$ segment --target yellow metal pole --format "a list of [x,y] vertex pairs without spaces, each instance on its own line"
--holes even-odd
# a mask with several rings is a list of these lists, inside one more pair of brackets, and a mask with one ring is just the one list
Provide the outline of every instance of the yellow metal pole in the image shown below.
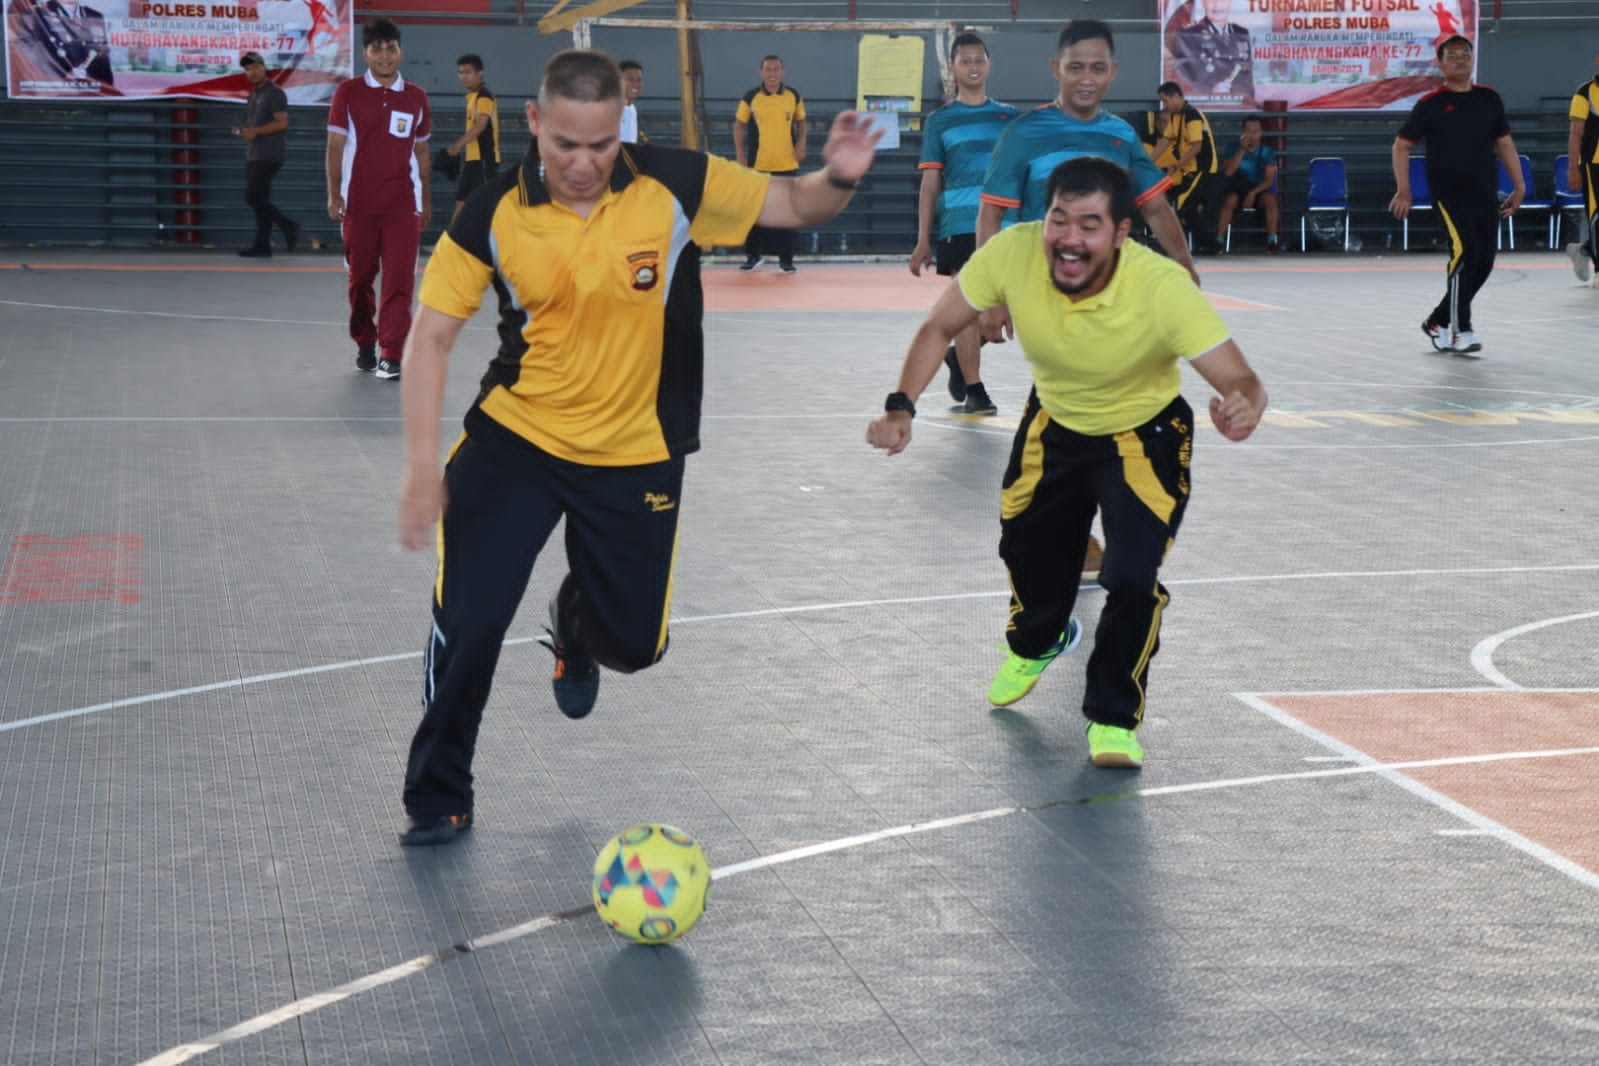
[[[701,151],[709,146],[703,143],[697,119],[698,109],[696,105],[697,80],[691,34],[695,31],[680,25],[677,31],[678,58],[681,85],[680,98],[680,125],[683,147]],[[689,0],[676,0],[676,15],[679,22],[684,23],[690,20]]]

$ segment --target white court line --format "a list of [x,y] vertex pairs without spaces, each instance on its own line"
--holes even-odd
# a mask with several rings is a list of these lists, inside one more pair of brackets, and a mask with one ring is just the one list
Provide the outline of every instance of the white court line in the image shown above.
[[[24,728],[131,706],[146,705],[198,694],[226,690],[323,673],[420,658],[420,651],[350,660],[245,677],[111,701],[0,723],[0,734]],[[1567,564],[1563,565],[1381,571],[1353,571],[1179,579],[1167,580],[1169,587],[1280,582],[1415,577],[1599,571],[1599,564]],[[673,618],[671,624],[678,625],[792,615],[859,608],[943,602],[1009,596],[1008,589],[998,591],[847,601]],[[531,637],[506,639],[506,647],[533,642]]]
[[1551,626],[1599,617],[1599,610],[1536,621],[1512,628],[1486,638],[1477,644],[1471,652],[1470,660],[1473,667],[1490,682],[1502,689],[1519,690],[1523,687],[1506,676],[1494,665],[1493,657],[1498,648],[1507,641],[1527,633]]
[[[1429,803],[1454,815],[1471,826],[1521,851],[1588,888],[1599,890],[1599,875],[1532,841],[1467,807],[1403,775],[1399,770],[1498,761],[1516,757],[1495,755],[1406,763],[1380,764],[1365,753],[1301,721],[1255,694],[1234,693],[1235,697],[1254,709],[1307,738],[1358,763],[1349,769],[1374,772]],[[1558,754],[1577,755],[1597,753],[1599,748],[1566,749]],[[1522,753],[1530,757],[1539,757],[1531,753]]]
[[[66,305],[38,302],[0,299],[0,305],[30,309],[105,314],[114,314],[163,319],[194,321],[211,321],[232,324],[246,323],[279,326],[299,326],[346,329],[348,321],[323,321],[289,318],[275,318],[234,315],[219,315],[82,305]],[[488,331],[496,327],[482,325],[474,327],[469,325],[466,329],[472,331]]]
[[[1086,804],[1377,773],[1460,816],[1475,828],[1543,859],[1591,888],[1599,889],[1599,877],[1496,824],[1408,780],[1399,771],[1414,769],[1599,754],[1599,747],[1513,752],[1380,764],[1351,749],[1346,749],[1361,765],[1164,786],[1042,804],[996,808],[919,823],[913,823],[787,850],[714,869],[713,880],[720,881],[749,872],[881,842],[1015,815]],[[137,1066],[173,1066],[383,985],[392,984],[452,958],[550,929],[587,915],[592,908],[585,906],[541,917],[479,937],[443,951],[421,956],[259,1015],[194,1042],[183,1044],[141,1061]],[[1237,697],[1317,741],[1342,746],[1246,694]]]

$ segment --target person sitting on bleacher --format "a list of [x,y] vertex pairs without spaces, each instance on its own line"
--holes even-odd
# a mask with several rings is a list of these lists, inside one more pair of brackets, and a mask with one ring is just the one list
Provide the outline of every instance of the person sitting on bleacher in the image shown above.
[[1222,153],[1221,167],[1226,183],[1217,221],[1218,235],[1225,239],[1236,210],[1258,209],[1264,218],[1267,234],[1267,250],[1270,255],[1281,251],[1278,234],[1280,215],[1280,205],[1274,187],[1278,169],[1275,151],[1262,140],[1263,126],[1261,118],[1252,116],[1244,119],[1242,132]]

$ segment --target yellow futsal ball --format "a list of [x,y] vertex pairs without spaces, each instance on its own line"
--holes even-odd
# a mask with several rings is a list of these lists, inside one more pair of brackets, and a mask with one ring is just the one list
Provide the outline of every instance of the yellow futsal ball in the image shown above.
[[593,899],[599,917],[619,934],[641,944],[663,944],[683,935],[698,921],[708,903],[711,880],[711,868],[699,844],[689,834],[670,826],[652,823],[632,827],[610,840],[595,861],[593,876]]

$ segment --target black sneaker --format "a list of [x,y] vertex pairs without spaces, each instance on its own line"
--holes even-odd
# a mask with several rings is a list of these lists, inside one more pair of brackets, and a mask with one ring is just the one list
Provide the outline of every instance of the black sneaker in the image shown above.
[[948,368],[949,374],[947,385],[949,396],[957,403],[963,402],[967,394],[965,379],[959,365],[954,346],[950,346],[946,351],[944,361]]
[[980,383],[971,383],[967,387],[963,413],[970,415],[990,416],[997,414],[997,407],[989,397],[984,386]]
[[764,257],[760,256],[750,256],[746,260],[739,268],[742,272],[749,272],[754,270],[761,266],[764,262]]
[[418,819],[413,817],[405,830],[399,832],[399,843],[403,846],[434,846],[451,842],[472,827],[472,814],[467,813]]
[[358,348],[355,364],[358,371],[365,372],[373,371],[378,365],[375,346],[368,345]]
[[300,224],[290,221],[282,224],[286,250],[292,252],[296,251],[301,230]]
[[600,681],[598,665],[587,649],[571,631],[570,619],[576,608],[576,585],[569,574],[549,606],[550,624],[544,637],[538,638],[538,642],[553,652],[556,657],[552,683],[555,700],[562,713],[570,719],[581,719],[591,712],[595,704]]
[[385,380],[398,380],[401,375],[401,365],[399,361],[383,358],[378,360],[374,373],[375,378]]
[[238,250],[237,255],[241,257],[250,258],[269,258],[273,255],[270,247],[247,246]]
[[790,260],[784,260],[779,262],[781,271],[786,274],[793,274],[797,272],[797,266]]

